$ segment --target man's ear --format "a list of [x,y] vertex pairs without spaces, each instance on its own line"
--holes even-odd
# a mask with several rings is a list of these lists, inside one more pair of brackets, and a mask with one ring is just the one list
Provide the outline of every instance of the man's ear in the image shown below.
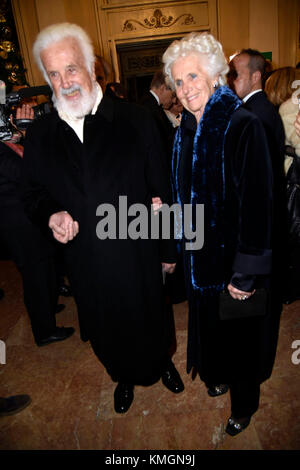
[[252,82],[254,85],[258,85],[261,84],[261,72],[259,71],[255,71],[255,73],[254,71],[252,75],[251,79],[252,77]]

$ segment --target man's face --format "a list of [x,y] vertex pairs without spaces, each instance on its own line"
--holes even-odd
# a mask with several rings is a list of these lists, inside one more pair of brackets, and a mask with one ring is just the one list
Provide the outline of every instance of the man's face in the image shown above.
[[242,99],[246,96],[253,91],[253,84],[252,75],[249,68],[249,60],[250,60],[249,56],[245,54],[241,54],[233,58],[230,67],[233,67],[236,73],[236,77],[233,80],[233,86],[235,91],[238,96]]
[[41,59],[50,81],[54,92],[55,102],[62,110],[76,117],[82,117],[90,112],[95,102],[94,90],[95,74],[90,74],[87,68],[85,60],[82,52],[77,41],[73,38],[66,38],[58,42],[54,43],[42,51],[41,55]]
[[176,95],[171,88],[165,85],[162,85],[160,88],[160,96],[159,94],[160,104],[161,104],[163,108],[168,110],[176,100]]

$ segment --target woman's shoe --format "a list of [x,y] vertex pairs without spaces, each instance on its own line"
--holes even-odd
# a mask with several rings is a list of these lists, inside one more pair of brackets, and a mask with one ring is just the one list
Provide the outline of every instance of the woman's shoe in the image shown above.
[[215,397],[220,396],[224,394],[228,391],[229,388],[228,385],[224,384],[219,384],[221,385],[215,385],[208,387],[208,395],[212,397]]
[[242,418],[238,420],[234,418],[231,416],[228,420],[228,421],[225,432],[231,436],[235,436],[241,432],[245,429],[246,429],[250,422],[251,418],[251,417]]

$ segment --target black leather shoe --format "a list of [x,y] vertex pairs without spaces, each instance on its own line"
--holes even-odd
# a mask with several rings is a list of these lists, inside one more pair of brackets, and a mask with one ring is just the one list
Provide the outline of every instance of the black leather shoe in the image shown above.
[[62,341],[72,336],[75,331],[73,327],[57,327],[53,335],[43,339],[36,342],[38,346],[44,346],[53,343],[53,342]]
[[7,398],[0,398],[0,416],[7,416],[15,414],[19,412],[25,408],[31,403],[31,399],[30,396],[26,395],[17,395],[15,396],[11,396]]
[[114,393],[114,407],[116,412],[119,413],[123,413],[127,412],[130,407],[134,397],[134,392],[133,394],[134,387],[133,385],[121,383],[118,383]]
[[179,393],[183,391],[184,389],[184,385],[179,374],[174,365],[175,364],[172,364],[163,372],[162,377],[162,382],[166,387],[167,388],[174,393]]
[[228,421],[227,426],[225,430],[226,433],[232,436],[235,436],[247,428],[247,427],[250,423],[251,417],[249,417],[243,418],[238,420],[231,416]]
[[228,391],[229,388],[228,385],[224,384],[219,384],[221,385],[213,385],[209,387],[207,391],[209,396],[214,397],[220,396],[224,394]]

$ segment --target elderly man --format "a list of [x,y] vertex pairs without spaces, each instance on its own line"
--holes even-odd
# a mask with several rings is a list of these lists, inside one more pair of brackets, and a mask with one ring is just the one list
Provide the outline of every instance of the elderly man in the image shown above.
[[182,391],[184,387],[179,375],[167,353],[166,338],[167,334],[163,306],[161,262],[167,272],[173,272],[175,258],[171,241],[129,236],[129,226],[133,219],[131,209],[140,204],[150,212],[152,198],[159,196],[163,202],[169,203],[170,193],[167,176],[161,163],[159,139],[151,118],[145,110],[135,105],[111,99],[103,95],[94,71],[94,55],[90,40],[84,31],[76,25],[64,23],[50,26],[39,33],[34,46],[34,56],[53,92],[55,111],[34,122],[27,134],[24,156],[24,179],[23,196],[26,209],[31,218],[42,225],[48,224],[56,240],[65,244],[68,275],[77,305],[82,340],[89,340],[95,353],[103,364],[114,382],[118,382],[115,392],[115,411],[126,412],[132,404],[134,385],[151,385],[161,378],[165,386],[175,393]]

